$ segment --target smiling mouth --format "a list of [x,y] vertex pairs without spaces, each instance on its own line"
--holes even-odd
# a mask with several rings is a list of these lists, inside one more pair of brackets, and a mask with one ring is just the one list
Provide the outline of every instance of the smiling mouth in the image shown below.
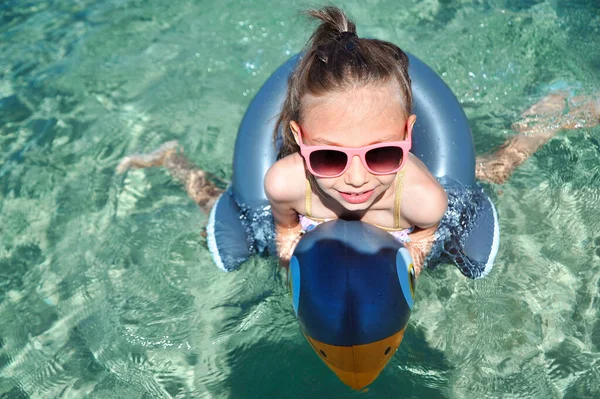
[[340,194],[345,201],[349,203],[356,204],[364,203],[364,202],[368,201],[374,192],[374,188],[370,190],[364,191],[359,193],[355,193],[345,192],[339,191]]
[[360,192],[355,193],[351,192],[346,192],[340,191],[341,194],[350,195],[356,196],[365,194],[370,192],[374,190],[372,189],[370,190],[368,190]]

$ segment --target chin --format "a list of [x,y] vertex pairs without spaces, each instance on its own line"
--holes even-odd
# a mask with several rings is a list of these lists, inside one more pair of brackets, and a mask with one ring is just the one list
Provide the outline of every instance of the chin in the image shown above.
[[356,203],[348,201],[342,194],[343,190],[338,190],[337,188],[331,187],[325,188],[321,187],[324,194],[325,194],[345,209],[351,212],[364,211],[370,208],[382,195],[385,190],[382,191],[382,186],[377,186],[371,189],[373,192],[371,196],[363,202]]
[[372,203],[372,201],[367,202],[359,204],[352,204],[342,200],[339,200],[340,203],[346,210],[351,212],[364,211],[371,207]]

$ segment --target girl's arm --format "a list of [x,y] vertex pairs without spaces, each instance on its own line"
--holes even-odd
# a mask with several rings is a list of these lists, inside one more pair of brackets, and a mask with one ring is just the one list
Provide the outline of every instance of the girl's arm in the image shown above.
[[516,168],[524,162],[548,141],[561,131],[568,130],[593,127],[600,123],[600,99],[597,94],[591,97],[575,97],[569,98],[568,93],[559,92],[548,95],[535,104],[521,115],[522,119],[516,123],[512,127],[518,134],[510,138],[499,148],[493,152],[478,156],[476,162],[476,176],[479,180],[491,182],[497,184],[504,184]]
[[119,174],[125,173],[128,169],[136,169],[154,167],[162,167],[166,168],[172,177],[184,184],[187,194],[200,207],[202,211],[208,214],[216,201],[223,191],[212,182],[208,173],[200,169],[190,162],[184,155],[177,142],[172,141],[164,144],[156,150],[152,152],[144,154],[136,154],[125,157],[122,159],[116,169]]
[[294,204],[298,199],[300,192],[298,186],[299,181],[304,183],[304,179],[300,180],[294,177],[294,171],[288,168],[290,162],[284,158],[276,163],[270,168],[265,177],[265,192],[270,203],[275,225],[277,250],[280,261],[283,265],[287,265],[296,246],[302,234],[302,230]]
[[403,207],[403,213],[408,222],[415,226],[414,232],[410,234],[411,241],[406,244],[406,245],[413,259],[413,263],[417,276],[418,276],[431,249],[435,238],[435,233],[444,214],[447,208],[447,196],[445,190],[420,161],[418,161],[415,168],[414,179],[407,186],[407,192],[406,207]]

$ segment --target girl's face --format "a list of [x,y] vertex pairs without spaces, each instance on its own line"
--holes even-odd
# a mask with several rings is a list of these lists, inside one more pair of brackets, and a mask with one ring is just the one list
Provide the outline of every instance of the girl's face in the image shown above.
[[[405,117],[397,88],[394,84],[386,84],[361,87],[337,93],[331,93],[318,97],[308,95],[303,98],[303,110],[300,122],[292,121],[290,125],[298,142],[298,133],[300,131],[304,145],[329,145],[345,147],[360,147],[384,142],[405,140],[407,129],[412,129],[416,116]],[[355,156],[350,162],[350,166],[344,174],[338,177],[330,178],[314,178],[323,192],[338,202],[349,211],[358,211],[368,209],[374,202],[383,197],[394,181],[396,174],[378,175],[371,174],[364,166],[359,157]]]

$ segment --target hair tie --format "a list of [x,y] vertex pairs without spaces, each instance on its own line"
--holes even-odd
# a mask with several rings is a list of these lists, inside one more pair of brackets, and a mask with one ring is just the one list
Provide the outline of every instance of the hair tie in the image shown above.
[[343,31],[345,32],[341,32],[337,37],[337,41],[341,41],[347,39],[357,38],[358,37],[355,32]]
[[350,52],[354,51],[356,47],[355,42],[351,39],[358,38],[358,37],[355,32],[344,31],[346,32],[342,32],[337,36],[336,40],[339,44],[340,43],[346,42],[345,47],[346,51]]

